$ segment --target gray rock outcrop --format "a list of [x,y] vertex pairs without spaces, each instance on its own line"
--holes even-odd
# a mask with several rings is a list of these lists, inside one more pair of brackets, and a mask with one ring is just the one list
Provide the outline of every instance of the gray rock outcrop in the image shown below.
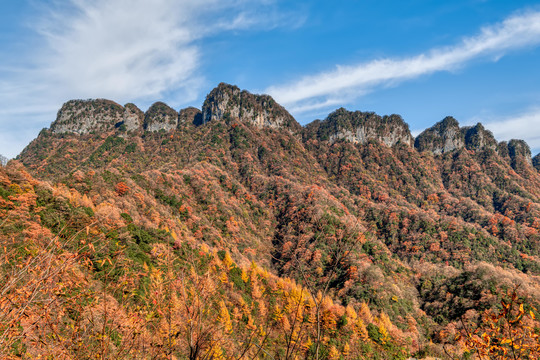
[[136,131],[142,129],[144,121],[144,114],[138,107],[131,103],[124,105],[125,112],[124,110],[122,125],[124,125],[127,131]]
[[145,114],[144,123],[144,129],[147,131],[158,131],[163,130],[168,131],[177,128],[178,122],[178,113],[173,109],[164,103],[162,102],[156,102],[151,106]]
[[85,134],[93,132],[106,132],[114,129],[116,124],[123,121],[124,112],[124,108],[120,105],[112,101],[104,99],[97,99],[93,100],[71,100],[65,103],[58,112],[57,119],[51,125],[50,129],[54,134],[68,133]]
[[212,121],[239,121],[248,122],[259,127],[284,128],[294,131],[300,131],[301,127],[291,115],[269,95],[258,95],[252,94],[245,90],[241,91],[238,87],[222,83],[208,94],[202,108],[202,124]]
[[201,125],[202,123],[202,114],[201,110],[198,109],[193,107],[189,107],[179,111],[178,120],[178,125],[180,126],[184,124],[188,124]]
[[379,142],[389,147],[398,143],[402,143],[412,147],[413,139],[408,126],[399,115],[380,116],[372,112],[349,111],[343,108],[341,108],[331,113],[324,121],[315,122],[312,126],[317,128],[310,130],[316,132],[316,137],[320,140],[325,140],[331,143],[341,140],[346,140],[356,144],[364,144],[371,140]]
[[495,150],[497,147],[497,142],[492,133],[492,132],[484,128],[484,126],[480,123],[479,123],[473,127],[463,127],[461,130],[464,135],[466,148],[470,150],[490,149]]
[[442,154],[465,147],[465,136],[460,129],[459,124],[453,117],[446,117],[432,127],[425,130],[415,139],[415,147],[420,151],[429,151],[435,154]]

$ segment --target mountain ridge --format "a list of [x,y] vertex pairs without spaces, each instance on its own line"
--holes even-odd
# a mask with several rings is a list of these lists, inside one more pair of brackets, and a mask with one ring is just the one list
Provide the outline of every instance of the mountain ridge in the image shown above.
[[161,101],[156,102],[144,113],[133,104],[129,103],[123,107],[113,101],[104,99],[86,100],[71,100],[65,103],[58,112],[57,119],[50,125],[50,131],[56,134],[65,133],[86,134],[90,132],[104,132],[122,129],[129,131],[168,131],[179,128],[183,124],[203,125],[212,121],[245,121],[260,127],[287,128],[294,133],[303,134],[304,139],[316,137],[332,142],[343,140],[363,144],[370,140],[379,141],[390,147],[400,142],[406,144],[420,151],[427,151],[439,155],[463,148],[471,150],[489,149],[497,151],[502,157],[509,156],[512,164],[518,164],[517,157],[522,157],[526,163],[540,168],[539,153],[535,157],[534,162],[528,145],[522,140],[513,139],[508,142],[497,142],[492,133],[479,123],[474,126],[461,127],[456,119],[449,116],[422,132],[415,138],[410,134],[409,126],[398,114],[381,116],[371,112],[350,111],[340,108],[329,114],[325,121],[317,120],[302,126],[280,105],[268,95],[256,95],[232,85],[221,83],[206,96],[201,110],[191,107],[177,111]]

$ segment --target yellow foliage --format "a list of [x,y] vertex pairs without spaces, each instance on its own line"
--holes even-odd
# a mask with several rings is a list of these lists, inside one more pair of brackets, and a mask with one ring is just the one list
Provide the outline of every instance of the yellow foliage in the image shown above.
[[242,269],[241,277],[245,284],[246,283],[247,283],[249,279],[248,275],[244,269]]
[[358,318],[354,326],[354,329],[359,338],[365,341],[367,341],[369,338],[366,326],[362,319],[360,318]]
[[349,321],[350,322],[355,322],[358,316],[356,312],[353,307],[349,304],[350,305],[347,305],[345,310],[347,318]]
[[337,322],[337,321],[336,317],[334,313],[328,310],[324,310],[322,314],[322,323],[323,327],[327,330],[332,331],[336,330]]
[[280,321],[283,316],[282,312],[278,305],[276,304],[274,307],[273,316],[274,320],[279,321]]
[[347,342],[344,346],[344,347],[342,352],[345,357],[347,357],[349,355],[350,351],[350,347],[348,343]]
[[223,263],[227,269],[231,269],[234,262],[233,261],[231,257],[229,252],[227,251],[225,254],[223,261]]
[[229,312],[223,300],[221,300],[220,303],[220,308],[218,320],[223,326],[225,332],[229,334],[232,333],[232,324]]
[[220,346],[216,345],[213,349],[212,354],[212,359],[219,360],[225,360],[226,358],[225,354],[224,354],[223,350]]
[[262,326],[261,324],[259,327],[259,337],[260,335],[263,339],[266,335],[266,332]]
[[381,323],[379,326],[379,332],[381,336],[380,339],[382,344],[386,344],[387,343],[389,339],[389,335],[386,327]]
[[222,283],[227,284],[228,282],[228,276],[226,272],[221,272],[220,276],[219,278]]
[[307,341],[305,341],[302,345],[302,347],[304,351],[308,351],[312,345],[314,343],[311,340],[311,338],[308,338]]
[[381,313],[378,320],[380,320],[377,322],[381,325],[384,325],[385,328],[388,329],[388,330],[393,328],[393,325],[387,314],[385,312],[381,312]]
[[359,315],[362,319],[364,322],[368,324],[373,322],[373,317],[370,310],[368,305],[366,304],[368,303],[363,302],[361,305],[359,313]]
[[328,355],[328,358],[331,360],[335,360],[339,359],[340,355],[339,351],[338,351],[334,345],[333,344],[330,348]]

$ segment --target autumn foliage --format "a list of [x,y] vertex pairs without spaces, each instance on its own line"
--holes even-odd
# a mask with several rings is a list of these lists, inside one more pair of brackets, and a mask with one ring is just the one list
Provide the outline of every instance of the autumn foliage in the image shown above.
[[120,182],[116,184],[115,190],[118,196],[122,196],[126,194],[129,190],[129,188],[124,182]]
[[481,316],[478,323],[474,325],[463,323],[460,336],[467,350],[482,359],[540,359],[540,323],[536,319],[537,308],[530,306],[526,310],[523,301],[518,298],[516,289],[501,300],[501,308],[497,310],[486,310]]
[[[16,160],[0,171],[0,352],[10,358],[42,358],[313,359],[499,358],[506,356],[535,358],[538,341],[537,310],[540,297],[540,174],[526,160],[489,147],[467,147],[438,155],[418,150],[403,141],[388,146],[374,139],[358,144],[331,136],[342,123],[320,122],[307,127],[260,127],[226,113],[224,121],[197,122],[202,113],[192,108],[192,118],[179,123],[178,128],[160,132],[115,129],[87,134],[57,134],[45,129]],[[258,105],[245,112],[254,116],[265,110]],[[517,299],[506,292],[519,286]],[[377,120],[375,114],[359,114]]]

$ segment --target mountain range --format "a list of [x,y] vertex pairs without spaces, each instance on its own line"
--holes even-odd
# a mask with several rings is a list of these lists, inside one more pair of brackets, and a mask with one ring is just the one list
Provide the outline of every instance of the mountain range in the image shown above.
[[402,117],[341,109],[302,127],[288,111],[267,95],[256,95],[223,82],[208,94],[201,110],[192,107],[177,111],[158,101],[144,113],[133,104],[120,105],[110,100],[73,100],[64,104],[49,129],[45,129],[6,168],[0,168],[0,218],[4,257],[2,316],[0,349],[12,356],[90,357],[97,353],[103,358],[306,358],[469,358],[511,353],[519,358],[535,358],[540,352],[537,310],[540,294],[540,160],[521,139],[499,142],[481,125],[461,127],[456,119],[448,116],[414,138]]

